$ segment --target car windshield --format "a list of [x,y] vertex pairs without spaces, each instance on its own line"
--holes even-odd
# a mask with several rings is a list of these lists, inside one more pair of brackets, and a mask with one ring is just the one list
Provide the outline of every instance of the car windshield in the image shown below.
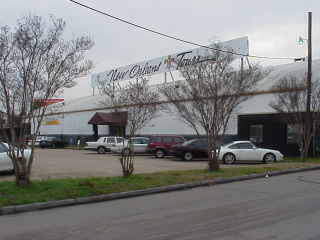
[[220,146],[223,147],[224,147],[232,143],[230,143],[229,141],[229,143],[225,143]]
[[0,152],[7,152],[8,150],[8,146],[2,142],[0,142]]

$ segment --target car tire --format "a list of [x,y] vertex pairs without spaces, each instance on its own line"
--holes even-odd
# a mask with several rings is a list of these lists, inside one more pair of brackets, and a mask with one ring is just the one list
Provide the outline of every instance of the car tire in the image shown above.
[[231,164],[235,163],[236,159],[235,155],[231,153],[226,153],[223,157],[223,163],[226,164]]
[[183,159],[186,161],[192,161],[193,160],[193,156],[191,152],[185,152],[183,156]]
[[106,153],[106,149],[105,148],[101,146],[102,147],[98,147],[97,152],[99,154],[105,154]]
[[276,156],[272,153],[268,153],[264,155],[263,159],[263,163],[267,163],[265,164],[270,163],[276,162]]
[[158,158],[164,158],[165,154],[165,151],[162,149],[157,149],[155,153],[155,157]]

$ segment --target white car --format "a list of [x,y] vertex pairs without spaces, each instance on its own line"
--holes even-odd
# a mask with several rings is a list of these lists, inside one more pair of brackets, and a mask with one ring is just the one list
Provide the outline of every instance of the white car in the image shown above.
[[[143,137],[134,137],[129,140],[132,141],[134,153],[146,153],[146,150],[149,142],[149,138]],[[129,141],[127,140],[125,140],[123,144],[118,144],[110,148],[112,152],[119,153],[123,153],[121,152],[125,151],[128,153],[130,150]]]
[[[34,142],[34,146],[39,146],[40,142],[46,140],[47,140],[47,136],[37,136]],[[32,145],[32,140],[30,140],[32,139],[28,140],[27,145],[30,146]]]
[[[0,171],[13,171],[14,169],[13,163],[8,154],[8,144],[6,143],[0,142]],[[29,149],[24,149],[24,154],[26,158],[30,157],[31,153],[31,150]]]
[[96,150],[98,154],[103,154],[110,151],[112,146],[113,147],[123,145],[124,138],[115,136],[109,136],[105,137],[101,137],[95,142],[86,142],[84,149],[91,150]]
[[283,160],[283,156],[280,151],[275,150],[256,147],[252,142],[248,141],[235,141],[228,144],[221,146],[219,156],[219,160],[221,160],[226,164],[232,164],[236,162],[237,161],[261,161],[265,163],[269,163]]

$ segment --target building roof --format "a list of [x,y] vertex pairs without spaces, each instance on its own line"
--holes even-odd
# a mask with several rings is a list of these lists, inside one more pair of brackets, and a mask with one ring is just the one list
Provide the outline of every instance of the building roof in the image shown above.
[[128,116],[127,112],[114,112],[108,113],[100,112],[96,112],[93,117],[89,120],[88,124],[105,125],[124,126],[127,124],[127,120]]
[[[264,68],[268,71],[270,71],[267,76],[260,81],[256,87],[256,91],[259,92],[267,91],[271,90],[276,83],[282,78],[289,75],[293,75],[299,78],[303,78],[306,76],[307,68],[307,62],[297,62],[295,63],[285,64]],[[94,96],[88,96],[70,100],[65,102],[64,111],[65,112],[77,111],[93,109],[94,110],[102,110],[104,106],[103,101],[104,97],[100,95]],[[312,73],[313,81],[316,81],[320,79],[320,59],[313,61],[312,68]],[[151,86],[155,88],[157,85]]]
[[[258,92],[259,91],[270,90],[280,79],[286,76],[294,76],[301,79],[306,77],[307,69],[307,61],[305,62],[297,62],[288,64],[284,64],[271,67],[267,67],[266,70],[271,72],[265,77],[265,78],[260,81],[257,87]],[[312,66],[312,71],[313,81],[319,80],[320,78],[320,59],[318,59],[313,61]]]

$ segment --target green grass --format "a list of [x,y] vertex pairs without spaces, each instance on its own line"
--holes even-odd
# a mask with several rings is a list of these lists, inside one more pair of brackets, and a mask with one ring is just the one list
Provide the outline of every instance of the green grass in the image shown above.
[[34,180],[30,186],[22,188],[16,186],[14,182],[10,181],[0,182],[0,207],[11,205],[15,205],[39,202],[43,202],[51,200],[60,200],[64,199],[89,196],[112,193],[135,190],[150,188],[155,187],[183,183],[187,183],[195,181],[225,177],[225,178],[269,171],[293,168],[303,167],[315,165],[315,163],[299,162],[295,162],[291,160],[287,162],[265,165],[261,164],[257,165],[231,168],[225,168],[215,172],[210,172],[206,170],[169,171],[150,174],[137,174],[126,178],[122,177],[98,177],[92,178],[64,179]]
[[320,163],[320,158],[308,158],[302,159],[299,157],[292,157],[288,158],[285,158],[285,162],[295,162],[310,163]]

